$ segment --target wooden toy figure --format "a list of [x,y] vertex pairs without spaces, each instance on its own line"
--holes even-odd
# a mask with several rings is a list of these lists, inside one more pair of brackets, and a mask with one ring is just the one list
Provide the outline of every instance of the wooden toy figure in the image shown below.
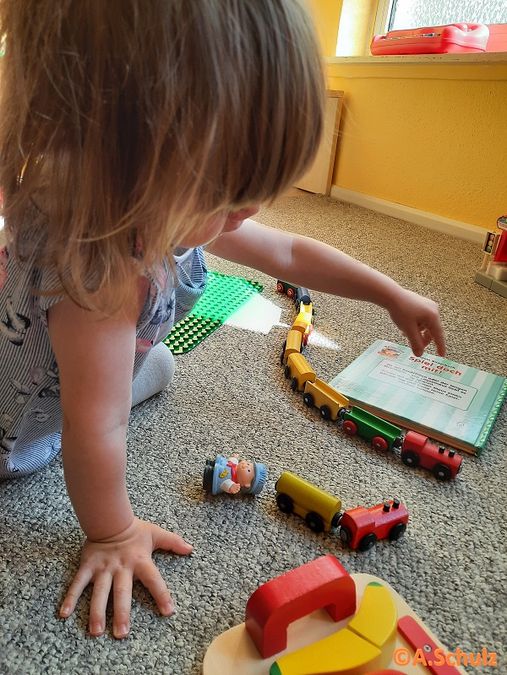
[[237,452],[228,457],[219,454],[215,460],[207,460],[203,475],[203,486],[206,492],[216,495],[225,492],[229,494],[235,494],[239,493],[257,495],[263,490],[267,477],[267,467],[263,464],[240,458]]

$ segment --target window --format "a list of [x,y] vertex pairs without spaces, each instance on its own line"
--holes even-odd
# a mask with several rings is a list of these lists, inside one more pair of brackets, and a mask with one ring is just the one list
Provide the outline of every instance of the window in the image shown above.
[[[507,24],[507,0],[342,0],[342,4],[336,52],[336,57],[363,56],[370,56],[370,45],[373,35],[383,35],[389,31],[461,23]],[[507,52],[507,31],[502,25],[490,30],[489,52]]]
[[444,25],[454,23],[483,23],[488,24],[507,23],[507,0],[380,0],[375,29],[376,34],[382,34],[390,30],[405,29],[419,27]]

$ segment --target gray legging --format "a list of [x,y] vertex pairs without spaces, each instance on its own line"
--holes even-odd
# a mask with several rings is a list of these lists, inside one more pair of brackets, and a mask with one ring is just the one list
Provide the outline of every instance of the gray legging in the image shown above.
[[175,368],[174,358],[168,347],[164,343],[159,343],[152,348],[148,354],[141,368],[133,382],[132,393],[132,407],[156,394],[162,391],[173,379]]

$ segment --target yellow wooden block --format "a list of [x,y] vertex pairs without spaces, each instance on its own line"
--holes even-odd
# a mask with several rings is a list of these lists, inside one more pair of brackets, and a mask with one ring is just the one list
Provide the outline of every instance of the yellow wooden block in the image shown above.
[[381,649],[397,630],[397,611],[392,594],[388,588],[376,582],[367,584],[359,609],[348,624],[348,628]]
[[368,664],[380,656],[381,652],[378,648],[346,628],[330,635],[330,636],[280,658],[271,666],[270,675],[307,675],[311,673],[315,675],[336,675],[340,673],[348,673]]

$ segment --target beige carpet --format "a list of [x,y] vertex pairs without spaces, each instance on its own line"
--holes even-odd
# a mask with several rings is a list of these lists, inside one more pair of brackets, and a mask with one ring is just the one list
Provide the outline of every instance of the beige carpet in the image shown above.
[[[483,671],[506,673],[506,478],[507,412],[504,406],[482,458],[466,457],[462,473],[455,482],[441,484],[424,472],[407,469],[394,455],[382,455],[320,420],[287,386],[278,359],[286,328],[274,328],[267,336],[225,326],[188,354],[178,357],[175,385],[133,411],[128,442],[128,481],[135,512],[183,534],[196,548],[187,560],[156,553],[156,559],[176,598],[178,612],[171,620],[159,617],[148,595],[139,587],[134,594],[131,637],[119,643],[108,635],[98,640],[86,636],[87,600],[81,602],[75,615],[64,623],[56,618],[56,607],[77,564],[81,536],[65,491],[60,460],[28,479],[0,485],[0,673],[153,673],[198,674],[206,649],[216,635],[242,621],[246,600],[259,584],[328,551],[336,555],[350,572],[369,572],[390,582],[448,647],[476,652],[484,648],[503,653],[503,667]],[[451,358],[507,376],[507,301],[475,284],[473,278],[481,260],[481,247],[326,198],[297,196],[285,198],[258,216],[265,223],[318,237],[378,268],[414,290],[431,296],[440,303]],[[405,536],[395,544],[382,542],[364,555],[345,550],[336,534],[313,535],[300,520],[279,514],[274,501],[274,482],[284,469],[291,469],[340,497],[347,508],[378,503],[385,496],[397,495],[406,502],[412,518]],[[402,339],[384,311],[374,306],[314,293],[317,331],[339,345],[337,350],[311,345],[307,354],[323,379],[330,379],[376,338]],[[200,486],[205,459],[229,450],[245,453],[269,465],[269,485],[256,499],[206,498]],[[283,306],[282,321],[290,322],[294,314],[290,302],[276,294],[272,278],[210,257],[210,269],[253,277],[265,285],[264,296]]]

